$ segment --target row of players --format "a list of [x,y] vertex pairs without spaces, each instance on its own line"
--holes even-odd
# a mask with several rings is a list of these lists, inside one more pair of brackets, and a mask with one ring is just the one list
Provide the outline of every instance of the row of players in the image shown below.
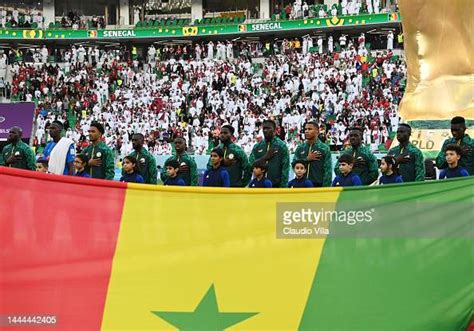
[[[276,123],[267,119],[263,124],[264,139],[254,145],[249,158],[239,146],[233,143],[234,128],[230,125],[225,125],[221,128],[220,145],[212,150],[208,167],[204,175],[203,186],[246,187],[250,183],[250,187],[315,187],[369,185],[377,181],[379,175],[377,158],[362,142],[363,130],[357,127],[350,129],[350,147],[343,151],[334,169],[336,176],[333,181],[333,169],[329,147],[318,139],[319,131],[318,123],[310,121],[305,124],[305,142],[299,145],[295,152],[292,163],[295,171],[296,178],[288,183],[290,157],[286,144],[275,135]],[[90,145],[75,158],[75,146],[69,139],[62,136],[63,128],[61,122],[55,121],[50,126],[50,135],[53,139],[47,144],[42,157],[38,160],[43,170],[47,166],[50,173],[112,180],[115,175],[114,154],[101,139],[105,131],[103,125],[94,121],[89,128]],[[421,181],[425,179],[424,159],[421,151],[410,142],[411,128],[408,124],[400,124],[397,131],[397,138],[399,145],[389,150],[388,155],[382,159],[381,168],[383,175],[379,181],[384,184],[391,183]],[[474,142],[466,132],[465,118],[455,116],[451,121],[451,130],[453,137],[445,141],[436,161],[437,166],[441,171],[440,178],[447,178],[474,175]],[[122,181],[156,184],[158,175],[155,157],[144,148],[144,136],[136,133],[132,138],[133,150],[124,160]],[[167,172],[160,175],[165,185],[185,185],[196,186],[198,182],[196,163],[186,152],[186,140],[180,137],[174,140],[175,154],[165,162]],[[34,170],[36,166],[34,155],[30,147],[21,141],[21,129],[12,128],[9,135],[9,144],[4,147],[0,160],[0,165]],[[256,178],[250,182],[252,170]]]

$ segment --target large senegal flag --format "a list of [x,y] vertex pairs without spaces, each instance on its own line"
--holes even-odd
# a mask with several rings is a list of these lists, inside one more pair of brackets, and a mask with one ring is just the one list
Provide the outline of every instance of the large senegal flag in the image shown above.
[[164,187],[119,183],[42,174],[0,167],[0,329],[31,329],[32,323],[41,322],[44,330],[264,330],[381,331],[466,330],[472,316],[474,261],[473,230],[474,178],[425,183],[349,189],[229,189]]

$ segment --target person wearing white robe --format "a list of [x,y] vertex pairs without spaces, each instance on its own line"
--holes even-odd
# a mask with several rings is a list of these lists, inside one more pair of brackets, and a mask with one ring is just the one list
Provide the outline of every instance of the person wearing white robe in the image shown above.
[[306,37],[303,38],[302,47],[302,54],[306,55],[308,52],[308,38]]
[[374,11],[376,14],[380,13],[380,0],[374,0]]
[[195,48],[196,61],[199,61],[197,62],[201,61],[201,55],[202,51],[200,46],[198,43]]
[[234,59],[233,58],[233,46],[232,42],[228,42],[226,47],[227,57],[230,60]]
[[210,60],[214,58],[214,44],[211,40],[208,44],[208,51],[207,58]]
[[343,16],[347,16],[348,14],[348,5],[347,0],[342,0],[341,2],[342,14]]
[[392,31],[390,31],[387,36],[387,50],[393,50],[393,45],[394,35]]
[[333,41],[333,37],[331,36],[329,36],[328,43],[328,51],[329,53],[333,53],[334,49]]
[[319,54],[323,54],[323,41],[322,37],[319,37],[317,42],[318,46],[318,50]]
[[367,10],[369,14],[373,14],[374,11],[373,8],[372,0],[366,0]]
[[308,53],[313,47],[313,39],[310,37],[308,37],[308,47],[307,45],[308,49]]

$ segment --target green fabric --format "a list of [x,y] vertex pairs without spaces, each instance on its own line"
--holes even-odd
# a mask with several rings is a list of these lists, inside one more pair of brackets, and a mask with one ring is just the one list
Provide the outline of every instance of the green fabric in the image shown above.
[[[234,143],[230,143],[228,146],[224,146],[221,142],[217,147],[221,148],[224,152],[224,157],[228,157],[232,154],[237,163],[233,166],[226,166],[230,179],[230,187],[243,187],[247,186],[251,178],[252,173],[252,169],[247,156],[243,149]],[[208,169],[212,168],[211,167],[211,162],[209,158],[208,165]]]
[[[329,226],[330,235],[326,239],[300,325],[299,330],[352,331],[465,331],[472,313],[474,288],[472,280],[474,261],[474,252],[472,240],[472,206],[474,194],[474,177],[458,179],[360,188],[344,188],[338,200],[336,210],[345,204],[349,206],[375,208],[382,219],[379,229],[388,235],[392,231],[408,235],[377,237],[364,237],[360,230],[351,230],[352,236],[342,238],[335,235],[336,231],[348,226],[342,222],[331,222]],[[434,227],[444,227],[448,236],[431,236]],[[369,226],[376,226],[380,219],[375,218]],[[420,213],[414,214],[415,209]]]
[[270,148],[274,148],[278,151],[267,163],[267,178],[271,180],[274,187],[282,187],[286,188],[288,184],[289,167],[290,165],[288,148],[285,143],[277,137],[273,137],[269,145],[264,138],[260,143],[255,144],[250,155],[249,161],[251,166],[257,160],[262,159]]
[[294,167],[295,162],[299,160],[308,161],[307,157],[310,151],[318,151],[322,153],[322,158],[319,160],[312,161],[308,163],[307,174],[307,178],[311,180],[312,182],[323,186],[324,187],[330,187],[332,178],[332,163],[331,154],[330,150],[328,146],[324,144],[318,139],[315,144],[310,145],[307,141],[298,146],[294,154],[292,165]]
[[[358,175],[361,179],[363,185],[369,185],[373,183],[378,177],[378,163],[376,158],[372,152],[365,146],[362,145],[354,151],[352,146],[342,152],[342,154],[351,154],[354,158],[355,163],[359,157],[363,158],[367,163],[364,165],[354,165],[353,169],[353,173]],[[339,167],[339,163],[337,160],[334,170],[337,176],[340,174]]]
[[[184,173],[178,171],[178,177],[184,180],[187,186],[198,186],[198,182],[197,167],[195,160],[190,156],[186,153],[180,154],[182,155],[175,154],[170,157],[165,161],[165,165],[169,160],[177,160],[180,164],[184,162],[189,167],[189,171]],[[165,182],[168,177],[166,171],[165,166],[160,175],[162,181]]]
[[[30,146],[23,142],[24,141],[20,141],[15,144],[9,144],[4,147],[0,156],[0,165],[5,166],[22,169],[36,170],[36,163],[35,156]],[[21,160],[12,163],[7,165],[6,162],[9,157],[14,154],[19,153],[18,157],[21,156]]]
[[[471,176],[474,175],[474,139],[471,139],[469,135],[467,133],[460,142],[460,146],[466,146],[468,150],[467,154],[461,156],[461,158],[459,161],[459,165],[467,170]],[[444,142],[442,147],[436,159],[436,165],[439,169],[443,169],[447,167],[447,164],[445,158],[445,153],[447,145],[452,144],[456,144],[458,143],[455,138],[447,138]]]
[[[137,159],[137,169],[140,174],[144,179],[144,182],[148,184],[157,184],[157,166],[155,158],[147,149],[143,148],[138,153],[135,149],[128,155]],[[122,169],[122,175],[124,172]]]
[[[450,120],[417,120],[415,121],[408,121],[408,123],[412,128],[423,129],[449,129],[451,124],[450,125]],[[474,126],[474,120],[470,119],[466,119],[466,125],[467,127]]]
[[424,160],[422,152],[416,147],[412,144],[408,142],[408,145],[402,150],[401,146],[397,146],[389,150],[388,155],[393,155],[391,156],[397,157],[401,154],[404,156],[410,156],[410,163],[403,163],[399,165],[399,173],[402,177],[404,182],[423,181],[425,180],[425,175]]
[[98,144],[94,145],[91,144],[84,149],[81,154],[88,155],[89,159],[96,158],[94,159],[100,158],[102,162],[102,165],[93,167],[87,166],[86,168],[86,172],[89,173],[92,178],[102,179],[113,180],[115,175],[114,158],[114,154],[112,150],[103,142],[99,142]]

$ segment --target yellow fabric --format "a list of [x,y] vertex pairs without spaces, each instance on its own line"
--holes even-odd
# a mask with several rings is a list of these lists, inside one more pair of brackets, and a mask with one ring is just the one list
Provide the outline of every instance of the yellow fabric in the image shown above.
[[408,73],[408,79],[406,92],[400,106],[400,112],[403,119],[408,121],[429,119],[434,120],[445,120],[457,116],[463,116],[470,119],[474,119],[474,63],[473,59],[474,43],[474,21],[472,17],[474,10],[474,0],[432,0],[428,1],[412,0],[400,0],[399,4],[403,20],[405,54],[407,59]]
[[218,305],[220,312],[258,312],[258,314],[228,329],[231,330],[297,330],[317,267],[325,239],[276,239],[276,202],[336,202],[342,189],[313,190],[269,189],[218,189],[159,187],[130,184],[126,197],[118,243],[113,265],[102,325],[103,330],[144,330],[175,329],[171,325],[154,315],[150,311],[193,311],[213,283],[216,291]]

